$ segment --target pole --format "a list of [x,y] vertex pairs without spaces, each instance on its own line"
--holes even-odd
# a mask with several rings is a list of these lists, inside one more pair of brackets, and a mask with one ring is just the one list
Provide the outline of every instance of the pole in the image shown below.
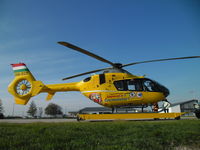
[[15,103],[13,103],[13,109],[12,116],[14,116],[15,107]]

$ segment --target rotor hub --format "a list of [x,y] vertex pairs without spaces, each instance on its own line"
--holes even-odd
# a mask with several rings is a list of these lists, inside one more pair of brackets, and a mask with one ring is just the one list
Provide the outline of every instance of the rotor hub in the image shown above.
[[121,63],[115,63],[114,66],[116,68],[121,69],[123,67]]
[[27,88],[28,87],[24,84],[23,83],[20,87],[21,90],[26,90]]

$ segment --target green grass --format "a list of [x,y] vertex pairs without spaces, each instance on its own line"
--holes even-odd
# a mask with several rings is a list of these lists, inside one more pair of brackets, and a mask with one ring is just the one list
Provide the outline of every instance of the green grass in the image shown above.
[[70,150],[77,150],[82,149],[88,150],[92,149],[103,150],[108,150],[112,149],[117,150],[131,150],[136,149],[141,150],[152,149],[156,150],[163,149],[185,148],[196,149],[200,148],[200,120],[180,120],[176,121],[174,120],[172,121],[127,121],[105,122],[86,122],[52,123],[44,123],[22,124],[12,124],[4,123],[0,124],[0,150],[42,150],[59,150],[63,149]]

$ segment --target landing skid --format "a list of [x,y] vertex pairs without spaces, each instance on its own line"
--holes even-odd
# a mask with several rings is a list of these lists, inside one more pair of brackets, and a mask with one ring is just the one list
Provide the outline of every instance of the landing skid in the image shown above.
[[109,120],[131,120],[148,119],[175,119],[179,120],[181,116],[182,115],[186,113],[127,113],[125,114],[78,114],[77,119],[78,121],[83,120],[93,121],[94,120],[100,121]]

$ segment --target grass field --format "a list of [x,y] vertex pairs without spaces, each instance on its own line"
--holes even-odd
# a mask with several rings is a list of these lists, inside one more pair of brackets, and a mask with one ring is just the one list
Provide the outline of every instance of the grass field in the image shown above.
[[105,122],[80,122],[58,123],[43,123],[21,124],[16,124],[0,123],[0,150],[59,150],[63,149],[70,150],[76,150],[80,149],[87,150],[93,149],[102,150],[108,150],[112,149],[117,150],[152,149],[156,150],[163,149],[200,149],[200,120],[171,120],[167,121],[127,121]]

